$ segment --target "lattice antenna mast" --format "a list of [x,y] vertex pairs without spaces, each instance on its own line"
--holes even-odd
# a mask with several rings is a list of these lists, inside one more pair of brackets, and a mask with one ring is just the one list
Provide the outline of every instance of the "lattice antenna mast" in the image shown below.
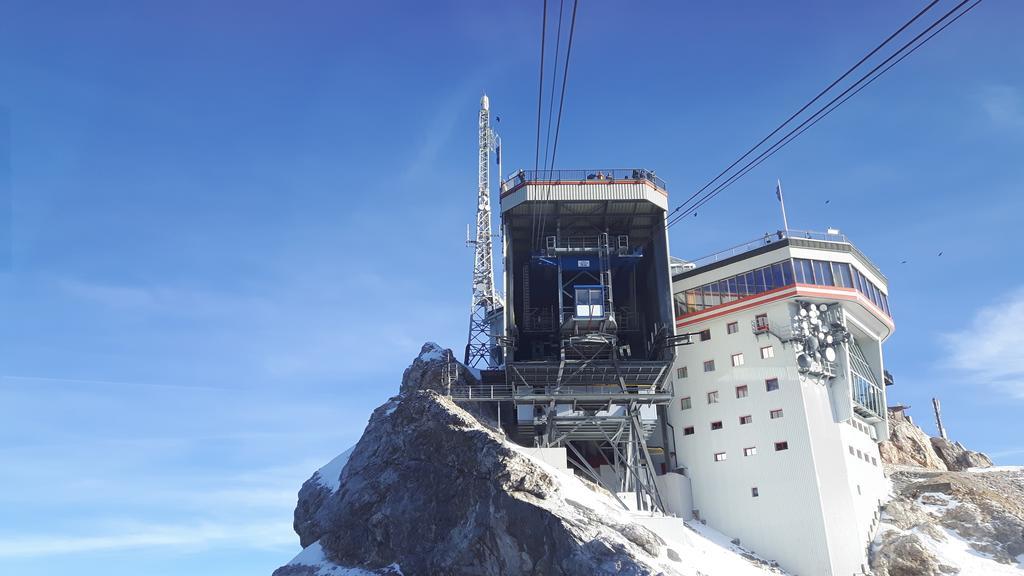
[[471,306],[469,332],[464,364],[468,366],[477,366],[483,363],[493,368],[497,360],[492,350],[491,324],[495,310],[503,307],[503,303],[495,287],[491,222],[490,181],[490,152],[495,151],[500,176],[500,139],[490,126],[489,98],[483,94],[479,114],[478,183],[475,239],[467,237],[467,245],[474,247],[473,292]]

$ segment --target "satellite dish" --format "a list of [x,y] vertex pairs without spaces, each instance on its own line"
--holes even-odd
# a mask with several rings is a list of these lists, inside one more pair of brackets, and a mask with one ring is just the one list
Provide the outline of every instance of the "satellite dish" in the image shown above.
[[819,345],[817,339],[810,338],[805,343],[805,348],[810,351],[814,351],[818,349]]
[[804,370],[809,369],[811,365],[811,361],[810,357],[805,354],[800,354],[797,358],[797,362],[799,367]]
[[831,334],[827,335],[825,340],[827,344],[833,344],[835,339],[834,338]]
[[803,308],[802,307],[799,311],[799,316],[804,317],[806,317],[808,314],[807,310]]
[[826,360],[830,362],[834,362],[837,356],[834,348],[830,347],[825,347],[825,356]]
[[821,312],[825,312],[828,310],[828,306],[824,304],[820,304],[819,307],[818,307]]
[[810,317],[812,318],[816,318],[819,316],[819,312],[815,308],[811,308],[809,312]]

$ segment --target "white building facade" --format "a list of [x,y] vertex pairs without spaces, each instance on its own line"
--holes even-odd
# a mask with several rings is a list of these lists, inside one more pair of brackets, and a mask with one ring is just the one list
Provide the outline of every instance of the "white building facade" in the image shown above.
[[666,467],[684,472],[691,486],[692,513],[712,527],[740,539],[742,545],[799,576],[850,575],[867,573],[867,550],[887,487],[877,444],[888,437],[882,344],[895,330],[888,306],[887,279],[859,250],[839,234],[800,233],[768,237],[673,276],[677,334],[690,333],[692,344],[679,347],[673,371],[674,402],[666,411],[667,428]]

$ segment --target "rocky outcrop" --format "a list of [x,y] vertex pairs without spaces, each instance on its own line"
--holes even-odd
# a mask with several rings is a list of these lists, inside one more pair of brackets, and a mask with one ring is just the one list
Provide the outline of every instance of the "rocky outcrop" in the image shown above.
[[945,463],[934,450],[929,436],[918,427],[908,418],[901,413],[890,413],[890,439],[879,444],[879,449],[882,459],[886,464],[895,465],[913,466],[944,471],[948,469]]
[[942,570],[937,559],[924,545],[919,537],[913,533],[900,533],[884,540],[875,551],[875,559],[871,566],[878,576],[937,576],[944,574],[956,573],[955,569]]
[[455,359],[451,350],[444,348],[433,342],[427,342],[422,347],[419,355],[404,372],[399,394],[405,394],[421,390],[433,390],[441,393],[445,392],[445,385],[443,379],[443,374],[446,364],[451,363],[456,374],[453,386],[463,386],[478,383],[473,373]]
[[[443,370],[452,353],[429,342],[404,374],[400,394],[375,410],[357,446],[314,474],[301,488],[293,524],[304,550],[293,562],[277,570],[274,576],[314,576],[341,567],[366,570],[370,574],[432,574],[461,575],[548,574],[581,575],[628,574],[635,575],[676,574],[663,560],[678,560],[680,553],[666,549],[660,537],[630,520],[605,491],[573,479],[570,486],[504,440],[501,433],[440,394]],[[475,382],[475,375],[457,362],[458,386]]]
[[[549,473],[515,450],[448,399],[432,391],[413,391],[377,409],[341,474],[339,488],[322,499],[320,490],[296,509],[295,525],[304,547],[318,542],[326,558],[337,565],[361,568],[383,573],[397,566],[406,574],[556,574],[577,575],[622,574],[651,575],[664,572],[655,565],[662,544],[656,535],[611,513],[599,514],[579,501],[580,495],[565,494]],[[304,574],[294,565],[279,570],[276,575]]]
[[942,438],[934,437],[930,439],[934,451],[945,464],[949,470],[959,471],[971,468],[978,468],[991,467],[993,464],[992,460],[985,454],[966,449],[963,445],[958,442],[950,442]]
[[[881,526],[871,551],[871,565],[877,576],[887,576],[992,573],[999,564],[1017,566],[1019,555],[1024,554],[1024,469],[962,472],[956,471],[941,472],[903,468],[891,474],[895,494],[885,507]],[[965,543],[971,552],[959,559],[948,557],[948,552],[962,548]],[[989,561],[987,569],[978,565]],[[972,566],[963,565],[967,561],[973,562]],[[954,546],[953,540],[963,541]]]

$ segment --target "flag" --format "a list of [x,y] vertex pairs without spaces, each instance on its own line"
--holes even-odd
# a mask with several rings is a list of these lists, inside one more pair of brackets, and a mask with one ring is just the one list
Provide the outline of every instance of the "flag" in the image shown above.
[[782,196],[781,181],[777,182],[776,194],[777,198],[781,203],[782,199]]

